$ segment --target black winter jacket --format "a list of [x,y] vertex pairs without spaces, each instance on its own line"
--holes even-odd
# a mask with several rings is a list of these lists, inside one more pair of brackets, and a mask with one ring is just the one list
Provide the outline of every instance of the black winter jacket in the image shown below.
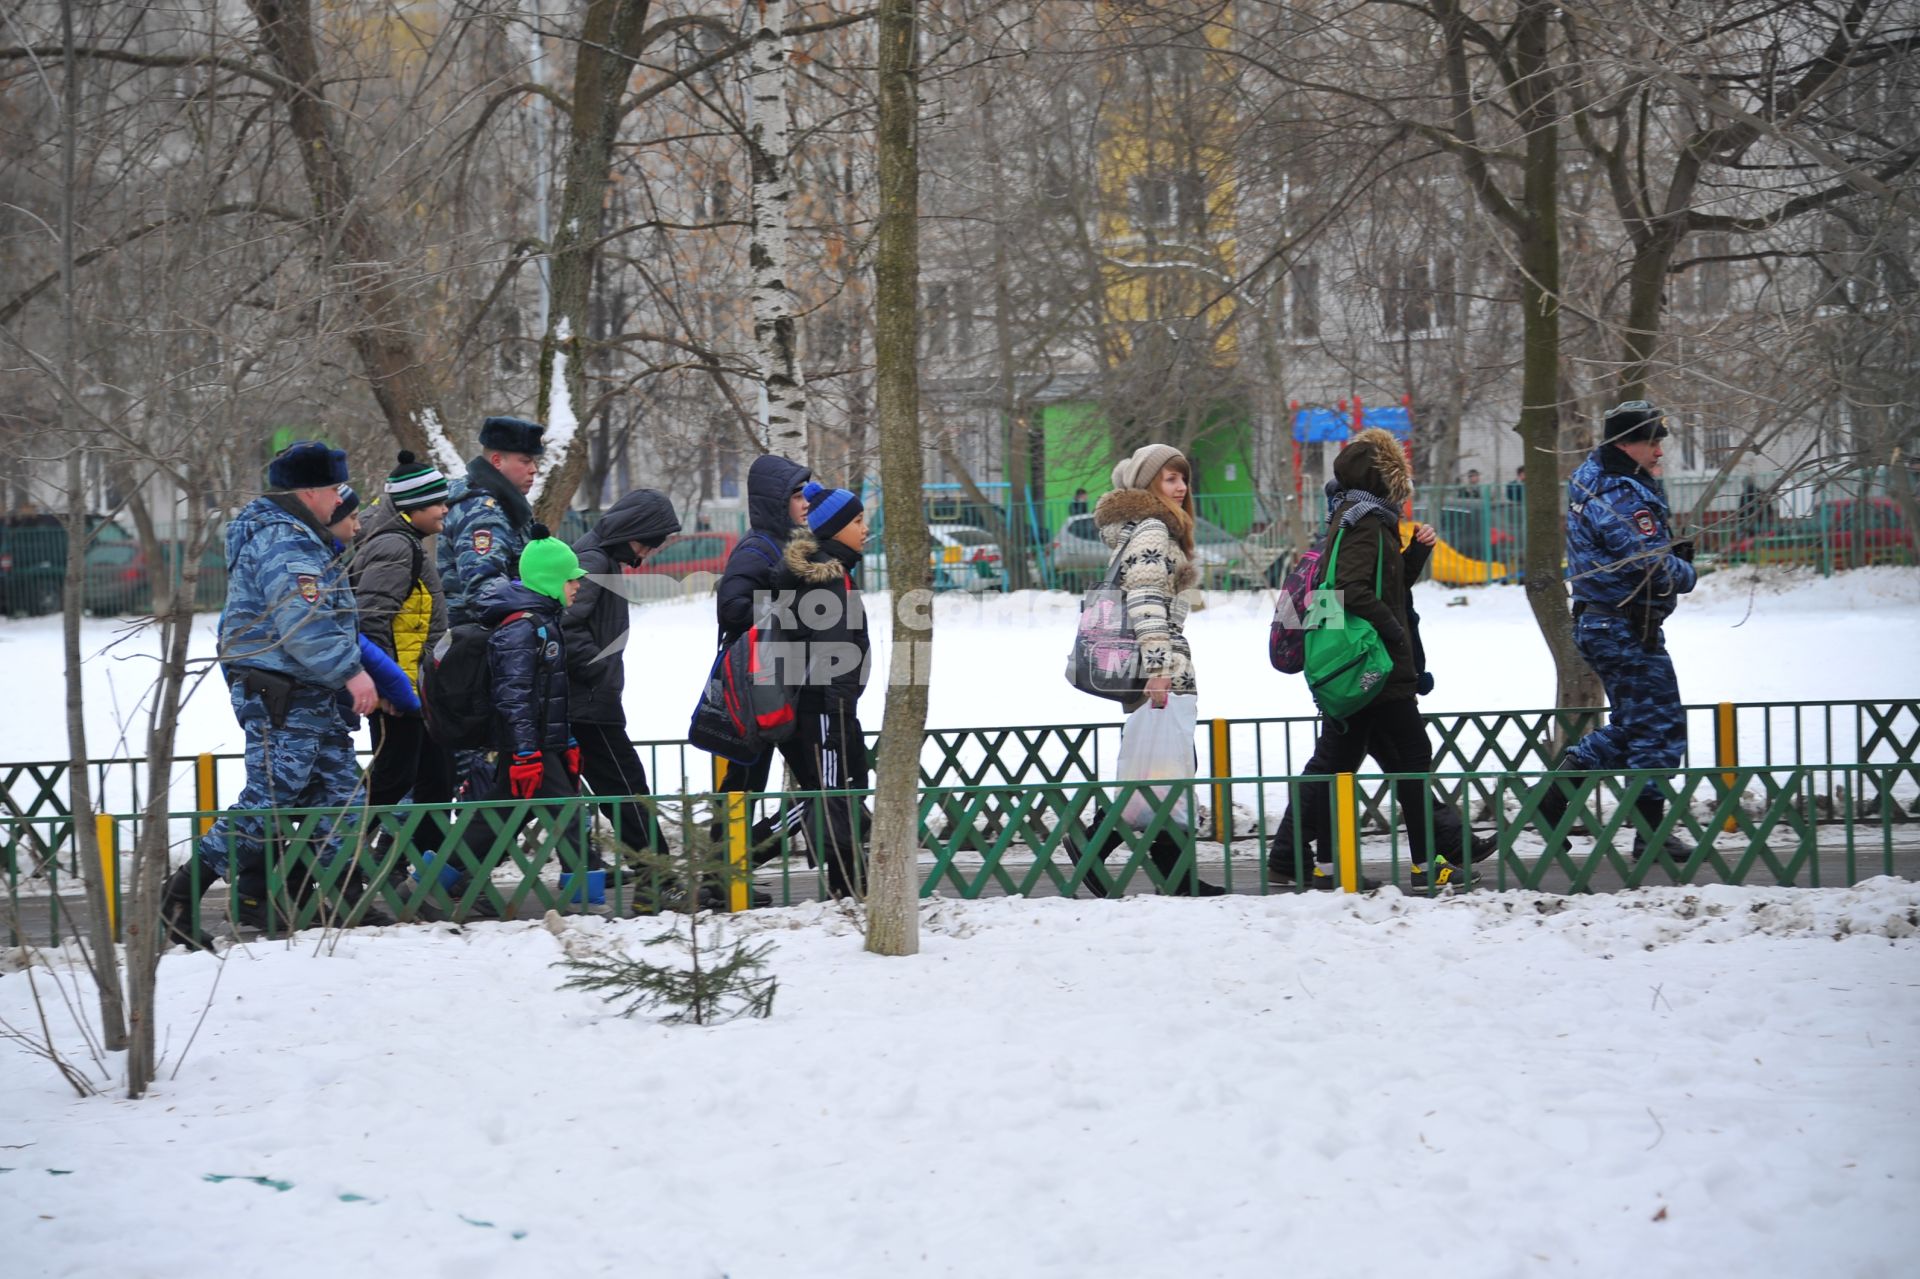
[[852,576],[862,556],[838,541],[819,542],[808,530],[796,530],[785,547],[780,571],[772,586],[785,641],[805,645],[804,658],[807,677],[796,699],[796,710],[803,714],[853,715],[869,675],[869,640],[860,590],[853,587]]
[[593,528],[573,546],[581,567],[590,575],[581,582],[574,604],[566,608],[562,619],[570,671],[570,717],[575,722],[624,726],[624,661],[630,622],[630,600],[619,591],[601,584],[595,577],[616,575],[636,562],[629,542],[656,544],[681,529],[668,497],[656,490],[640,489],[626,495],[607,510]]
[[794,528],[789,511],[790,498],[812,477],[809,469],[783,457],[768,455],[756,459],[750,467],[747,482],[750,531],[734,548],[727,561],[716,594],[716,612],[722,645],[732,641],[753,625],[753,607],[756,594],[770,591],[781,570],[781,556]]
[[[1383,702],[1414,699],[1425,655],[1417,650],[1410,590],[1432,551],[1415,540],[1400,549],[1400,519],[1385,512],[1369,512],[1346,526],[1332,574],[1347,612],[1374,625],[1394,663],[1377,700]],[[1409,483],[1407,464],[1398,446],[1383,432],[1364,432],[1336,456],[1334,474],[1343,489],[1370,493],[1388,503],[1403,500]],[[1347,504],[1342,502],[1332,516],[1327,546],[1338,535]]]
[[[530,590],[516,579],[500,579],[486,585],[479,598],[479,620],[495,628],[487,642],[494,701],[494,742],[497,749],[510,754],[564,750],[572,740],[568,709],[568,682],[560,602]],[[515,613],[527,614],[506,622]]]

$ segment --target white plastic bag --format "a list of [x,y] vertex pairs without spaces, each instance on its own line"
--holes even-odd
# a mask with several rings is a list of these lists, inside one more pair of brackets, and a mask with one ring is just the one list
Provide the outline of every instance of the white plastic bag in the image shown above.
[[[1195,733],[1197,720],[1197,697],[1193,695],[1170,695],[1165,709],[1155,709],[1149,703],[1131,713],[1124,724],[1116,778],[1121,781],[1188,780],[1196,775]],[[1122,819],[1136,829],[1144,829],[1150,822],[1157,805],[1163,801],[1171,787],[1159,787],[1131,794],[1122,811]],[[1191,830],[1195,821],[1190,787],[1168,811],[1171,828]]]

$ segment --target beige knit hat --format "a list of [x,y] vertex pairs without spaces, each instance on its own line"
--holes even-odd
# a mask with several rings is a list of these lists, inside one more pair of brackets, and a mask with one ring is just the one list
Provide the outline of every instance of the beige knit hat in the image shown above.
[[1111,473],[1112,486],[1116,489],[1148,489],[1168,464],[1177,459],[1184,461],[1184,455],[1171,445],[1156,443],[1143,446],[1115,465]]

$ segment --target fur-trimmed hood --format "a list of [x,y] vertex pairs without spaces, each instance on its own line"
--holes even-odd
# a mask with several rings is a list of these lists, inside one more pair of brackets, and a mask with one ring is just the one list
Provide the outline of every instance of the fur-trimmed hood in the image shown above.
[[[802,528],[793,532],[785,545],[783,560],[785,568],[804,583],[823,585],[844,581],[851,566],[843,558],[858,562],[858,556],[837,543],[823,544],[809,530]],[[823,558],[817,558],[823,550],[827,553]]]
[[1151,492],[1141,489],[1115,489],[1100,497],[1093,514],[1096,526],[1105,545],[1117,551],[1133,537],[1143,524],[1157,522],[1165,532],[1166,549],[1171,558],[1172,592],[1187,590],[1197,579],[1197,571],[1182,546],[1192,536],[1192,516],[1170,507]]
[[1412,494],[1412,470],[1399,441],[1388,430],[1369,428],[1356,434],[1336,455],[1333,470],[1335,478],[1344,489],[1366,491],[1396,506],[1409,500]]
[[1179,526],[1185,524],[1187,533],[1191,531],[1191,518],[1171,508],[1162,500],[1147,490],[1122,488],[1109,491],[1099,499],[1093,511],[1095,524],[1107,546],[1117,548],[1126,526],[1148,519],[1159,519],[1177,539],[1182,530]]

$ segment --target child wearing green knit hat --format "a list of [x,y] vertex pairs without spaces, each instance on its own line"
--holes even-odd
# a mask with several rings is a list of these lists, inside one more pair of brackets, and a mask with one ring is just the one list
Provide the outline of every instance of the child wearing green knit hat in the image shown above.
[[[478,620],[491,628],[486,647],[493,696],[491,745],[469,773],[463,798],[478,800],[563,800],[579,795],[579,750],[571,728],[565,634],[561,625],[563,608],[572,602],[585,575],[573,550],[536,522],[518,563],[518,578],[493,580],[478,596]],[[595,906],[605,901],[605,872],[599,868],[599,853],[581,840],[578,822],[560,821],[557,808],[530,805],[526,820],[544,819],[556,827],[556,850],[561,858],[563,891]],[[469,825],[464,852],[449,870],[449,891],[460,895],[494,837],[492,823],[477,821]],[[584,884],[569,883],[584,869]]]

